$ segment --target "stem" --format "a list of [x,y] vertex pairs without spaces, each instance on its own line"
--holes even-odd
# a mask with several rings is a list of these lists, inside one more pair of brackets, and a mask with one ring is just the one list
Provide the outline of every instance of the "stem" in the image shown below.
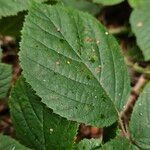
[[125,59],[127,66],[131,67],[132,69],[139,73],[146,74],[144,75],[150,76],[150,68],[148,68],[150,67],[144,68],[140,66],[136,63],[133,63],[128,60],[128,59]]
[[122,120],[124,128],[125,128],[126,134],[125,134],[128,139],[130,139],[130,142],[131,140],[133,144],[134,142],[132,139],[128,130],[128,122],[129,122],[132,111],[133,108],[135,103],[136,103],[138,95],[139,95],[140,91],[141,88],[145,85],[146,81],[146,78],[145,80],[144,75],[141,75],[141,76],[138,81],[136,85],[132,88],[131,95],[130,95],[126,105],[125,106],[124,110],[121,112],[120,113],[120,119]]
[[119,118],[119,122],[122,132],[125,137],[128,137],[127,134],[125,127],[123,123],[123,121],[120,114],[118,113]]

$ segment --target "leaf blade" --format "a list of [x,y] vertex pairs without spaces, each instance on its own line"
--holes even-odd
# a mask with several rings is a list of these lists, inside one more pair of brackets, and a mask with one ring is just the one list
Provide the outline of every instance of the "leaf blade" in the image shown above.
[[134,107],[133,112],[131,117],[131,121],[129,123],[129,129],[132,137],[135,141],[139,147],[143,148],[144,149],[149,149],[150,147],[149,134],[150,128],[149,123],[150,119],[149,114],[149,110],[148,105],[149,107],[150,88],[150,83],[148,83],[144,89]]
[[[42,96],[42,102],[54,110],[54,112],[71,120],[75,120],[79,122],[85,122],[86,124],[90,124],[98,126],[105,126],[109,125],[117,119],[117,113],[113,103],[114,102],[118,110],[122,109],[129,92],[128,78],[126,69],[116,41],[111,35],[106,35],[105,31],[101,25],[97,23],[97,21],[88,14],[71,9],[58,6],[40,6],[36,5],[31,9],[28,17],[26,18],[26,22],[23,31],[23,36],[21,46],[20,58],[24,76],[36,91],[41,98]],[[29,53],[27,49],[36,48],[36,53]],[[40,76],[33,76],[33,71],[37,72],[41,72]],[[34,35],[41,35],[34,38],[30,34],[31,29]],[[117,58],[118,61],[111,63]],[[29,42],[25,40],[31,38]],[[107,112],[102,108],[106,108],[108,112]],[[31,46],[30,42],[33,43],[35,44]],[[30,71],[31,66],[34,70]],[[46,90],[41,91],[42,87]],[[110,88],[109,84],[114,86]],[[117,72],[118,67],[121,69]],[[123,67],[120,67],[121,63]],[[100,44],[100,42],[105,44]]]
[[78,144],[76,144],[74,149],[77,150],[92,150],[95,149],[93,150],[97,149],[101,149],[99,147],[101,146],[101,142],[100,139],[85,139],[81,140]]
[[110,0],[112,1],[108,0],[93,0],[93,2],[98,3],[100,3],[104,5],[113,5],[123,2],[123,0]]
[[17,82],[11,93],[10,106],[11,114],[14,125],[17,133],[17,137],[19,138],[21,142],[30,147],[34,149],[41,150],[58,149],[71,149],[73,144],[74,138],[76,134],[77,128],[78,127],[77,123],[69,121],[56,115],[50,110],[40,102],[40,98],[35,95],[35,93],[22,77],[17,81]]
[[149,29],[150,23],[149,21],[150,13],[149,14],[150,1],[148,0],[144,1],[140,1],[139,5],[137,6],[133,6],[135,7],[132,13],[131,12],[130,22],[132,30],[134,33],[136,37],[136,40],[138,45],[141,49],[143,53],[144,57],[146,61],[150,60],[150,52],[149,50],[150,46],[149,42],[150,38],[147,33],[149,33]]
[[[0,3],[0,7],[1,5],[0,10],[0,19],[3,17],[15,15],[17,15],[17,13],[28,9],[35,0],[23,0],[25,1],[19,0],[1,0]],[[42,2],[46,0],[44,0],[36,0],[36,2]]]
[[101,149],[104,150],[117,150],[121,149],[122,150],[128,150],[126,149],[131,150],[138,150],[138,148],[136,146],[132,145],[128,139],[121,137],[116,137],[118,138],[114,139],[107,143],[103,145]]
[[6,150],[11,150],[9,149],[14,150],[12,149],[19,150],[32,150],[28,148],[23,146],[24,145],[22,145],[17,141],[9,137],[10,136],[2,135],[0,133],[0,144],[1,142],[0,147],[1,150],[5,149]]
[[6,98],[6,96],[11,84],[12,75],[11,71],[12,72],[11,66],[6,64],[0,63],[0,99]]

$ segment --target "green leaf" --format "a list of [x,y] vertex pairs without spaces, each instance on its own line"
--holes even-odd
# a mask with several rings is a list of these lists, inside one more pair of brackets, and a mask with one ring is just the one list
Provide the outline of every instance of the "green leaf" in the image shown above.
[[136,7],[140,7],[143,3],[144,5],[144,1],[146,0],[128,0],[128,4],[129,3],[131,7],[135,8]]
[[120,3],[124,1],[125,0],[93,0],[93,2],[98,3],[100,3],[104,5],[112,5]]
[[0,35],[8,35],[16,37],[20,36],[20,32],[22,28],[25,15],[25,12],[19,12],[21,13],[17,13],[19,14],[15,16],[4,17],[1,19],[0,20]]
[[77,9],[88,12],[94,15],[98,13],[99,12],[100,12],[102,6],[98,5],[88,1],[84,0],[57,0],[61,2],[58,2],[62,4],[65,6],[70,6]]
[[121,137],[117,137],[119,138],[114,139],[102,146],[101,150],[138,150],[138,148],[130,143],[128,139]]
[[12,72],[11,66],[6,64],[0,63],[0,99],[1,99],[5,98],[7,94],[11,84],[12,75],[11,71]]
[[131,15],[130,20],[131,25],[132,29],[132,30],[134,33],[136,37],[137,43],[140,48],[142,51],[146,61],[150,60],[150,37],[148,33],[149,33],[150,22],[149,17],[150,19],[150,12],[149,10],[150,6],[150,2],[149,0],[145,0],[139,7],[135,7]]
[[11,93],[10,103],[10,107],[12,119],[16,130],[18,139],[24,144],[32,148],[37,150],[62,149],[71,149],[74,141],[78,126],[77,123],[69,121],[55,114],[44,105],[41,103],[40,98],[36,96],[34,91],[32,90],[30,85],[28,85],[22,77],[17,81],[17,82]]
[[150,108],[149,110],[150,102],[149,100],[150,96],[150,83],[148,83],[144,89],[135,105],[133,111],[131,118],[131,120],[129,124],[129,129],[133,139],[137,144],[140,147],[144,149],[150,149],[150,117]]
[[76,144],[74,149],[77,150],[93,150],[100,149],[101,143],[100,139],[89,139],[91,140],[87,139],[85,139],[81,141],[77,144]]
[[24,145],[22,145],[17,141],[8,136],[2,135],[0,133],[0,150],[32,150],[28,148],[23,146]]
[[116,109],[121,110],[126,102],[130,90],[129,85],[129,81],[127,71],[118,44],[114,38],[106,32],[102,25],[94,18],[91,15],[69,8],[58,6],[35,5],[30,11],[27,17],[24,25],[21,46],[20,58],[24,76],[33,88],[42,99],[43,104],[44,103],[56,113],[68,119],[96,126],[107,126],[115,122],[118,118]]
[[39,2],[43,2],[47,0],[1,0],[0,1],[0,7],[1,5],[0,10],[0,19],[3,17],[14,15],[17,15],[18,12],[25,10],[27,10],[31,5],[34,1]]
[[2,50],[0,46],[0,61],[1,63],[2,55]]

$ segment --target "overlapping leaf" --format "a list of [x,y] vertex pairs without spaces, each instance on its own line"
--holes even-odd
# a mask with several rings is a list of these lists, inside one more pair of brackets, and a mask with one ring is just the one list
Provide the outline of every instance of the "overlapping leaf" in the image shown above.
[[130,5],[130,6],[134,8],[139,7],[143,4],[144,4],[144,1],[146,0],[128,0],[128,2]]
[[33,2],[33,1],[38,2],[42,2],[47,0],[1,0],[0,1],[0,18],[7,16],[17,15],[17,13],[21,11],[26,10],[30,7]]
[[115,139],[114,139],[107,143],[103,146],[102,146],[101,150],[138,150],[138,148],[136,146],[132,145],[128,139],[120,137],[119,137]]
[[17,135],[22,142],[23,143],[28,146],[37,150],[62,149],[71,149],[71,148],[73,144],[77,129],[77,123],[69,121],[56,115],[52,113],[52,111],[47,108],[40,102],[40,98],[35,95],[34,92],[29,85],[25,82],[23,78],[20,78],[11,93],[10,106],[12,118],[17,134]]
[[39,150],[51,150],[58,149],[62,150],[67,149],[71,149],[73,144],[77,129],[77,123],[69,121],[52,113],[52,111],[47,108],[40,102],[40,98],[35,95],[35,93],[22,77],[21,77],[16,84],[11,93],[10,103],[10,107],[12,119],[17,133],[18,139],[24,144],[34,149]]
[[95,4],[91,2],[84,0],[58,0],[58,2],[66,6],[70,6],[77,9],[88,12],[94,15],[98,13],[99,12],[101,8],[100,5]]
[[54,112],[67,118],[67,119],[94,125],[99,126],[106,126],[111,124],[117,120],[117,109],[118,111],[122,109],[127,99],[129,91],[129,83],[127,71],[117,42],[114,38],[105,31],[101,24],[96,21],[93,17],[88,14],[72,9],[59,6],[34,5],[26,19],[22,35],[21,50],[20,55],[21,65],[23,69],[23,73],[27,80],[32,86],[33,88],[42,99],[42,102],[54,110]]
[[10,87],[12,76],[12,74],[11,71],[12,73],[11,66],[6,64],[0,63],[0,99],[5,98],[7,94]]
[[93,2],[98,3],[100,3],[106,5],[112,5],[120,3],[124,1],[125,0],[93,0]]
[[133,111],[129,127],[130,131],[131,134],[133,139],[136,143],[138,145],[143,149],[150,149],[150,139],[149,141],[150,133],[150,108],[149,110],[150,102],[150,84],[149,82],[141,94],[137,102],[136,103],[134,108]]
[[148,33],[150,32],[150,19],[149,21],[150,15],[150,10],[149,12],[150,5],[150,1],[148,0],[144,0],[146,1],[141,1],[141,3],[135,4],[131,4],[135,7],[131,15],[130,21],[132,29],[132,30],[135,34],[137,41],[138,46],[140,47],[144,55],[146,61],[150,60],[150,37]]
[[76,145],[74,149],[77,150],[95,150],[99,149],[100,150],[101,143],[100,139],[89,139],[91,140],[87,139],[85,139],[81,141],[77,144]]
[[24,145],[22,145],[17,141],[9,137],[4,135],[0,135],[0,150],[32,150],[28,148],[23,146]]

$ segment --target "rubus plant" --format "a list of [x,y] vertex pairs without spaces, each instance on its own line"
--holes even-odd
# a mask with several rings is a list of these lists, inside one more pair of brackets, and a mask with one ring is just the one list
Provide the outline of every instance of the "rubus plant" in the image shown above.
[[[90,13],[94,14],[104,5],[111,5],[123,2],[123,0],[95,0],[91,1],[77,0],[55,0],[51,1],[41,0],[34,2],[36,0],[1,0],[0,3],[0,19],[1,34],[8,34],[20,39],[20,35],[19,31],[22,27],[19,57],[22,73],[15,85],[11,90],[9,98],[9,104],[11,117],[16,133],[16,140],[4,135],[0,134],[0,150],[26,150],[30,149],[41,150],[97,150],[131,150],[150,149],[150,111],[149,107],[150,87],[149,81],[143,89],[134,107],[129,123],[126,123],[122,116],[127,106],[129,95],[131,90],[129,77],[128,73],[121,50],[115,37],[108,32]],[[148,10],[150,6],[149,0],[141,1],[129,0],[129,4],[134,8],[130,19],[131,27],[137,38],[137,43],[143,53],[145,61],[149,61],[150,57],[148,32],[150,23],[148,19],[150,14]],[[76,136],[80,122],[107,130],[109,126],[109,139],[105,141],[103,136],[98,139],[84,139],[77,143]],[[9,65],[0,63],[0,98],[6,97],[11,80],[11,69]],[[139,66],[135,67],[149,76],[150,74],[149,67],[142,70]],[[17,30],[13,30],[17,23]],[[89,13],[80,11],[81,10],[88,11]],[[47,4],[40,4],[44,2]],[[113,126],[115,123],[115,130]],[[5,23],[8,23],[5,27]]]

